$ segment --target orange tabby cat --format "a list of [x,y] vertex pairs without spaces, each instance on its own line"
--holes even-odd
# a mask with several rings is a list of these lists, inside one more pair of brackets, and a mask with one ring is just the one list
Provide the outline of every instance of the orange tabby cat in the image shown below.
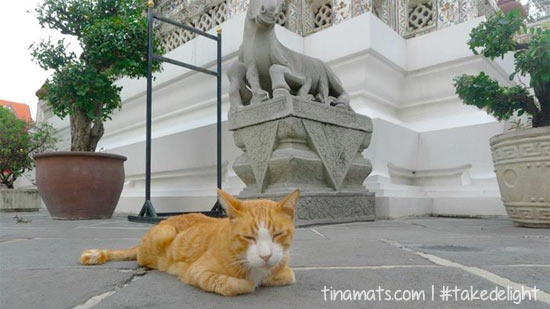
[[291,284],[295,282],[294,272],[289,268],[289,250],[293,241],[295,209],[300,193],[297,189],[278,203],[270,200],[239,200],[222,190],[218,190],[220,201],[227,211],[228,218],[213,218],[198,214],[190,214],[172,217],[153,227],[143,238],[139,246],[125,250],[92,249],[84,251],[80,258],[80,262],[87,265],[102,264],[110,260],[136,260],[140,265],[177,275],[184,282],[207,291],[229,296],[253,292],[258,285],[271,286],[278,286]]

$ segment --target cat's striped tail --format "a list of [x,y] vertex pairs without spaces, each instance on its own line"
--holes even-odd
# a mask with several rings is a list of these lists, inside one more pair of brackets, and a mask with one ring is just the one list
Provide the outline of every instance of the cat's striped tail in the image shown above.
[[90,249],[86,250],[81,254],[80,259],[80,263],[86,265],[96,265],[103,264],[109,261],[117,261],[136,260],[139,246],[128,249],[121,250],[99,249]]

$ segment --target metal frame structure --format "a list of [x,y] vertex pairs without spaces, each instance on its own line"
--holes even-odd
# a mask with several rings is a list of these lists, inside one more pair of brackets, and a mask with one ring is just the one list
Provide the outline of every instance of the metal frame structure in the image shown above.
[[[222,188],[221,162],[222,156],[221,133],[221,96],[222,78],[221,47],[222,40],[220,27],[217,28],[217,36],[207,33],[203,31],[176,21],[157,15],[153,13],[154,2],[151,0],[148,4],[147,16],[148,24],[147,78],[146,115],[146,140],[145,193],[145,201],[138,216],[129,215],[128,220],[132,222],[157,223],[173,215],[183,214],[186,212],[157,213],[154,208],[151,201],[151,142],[152,108],[152,65],[154,60],[165,62],[192,70],[215,76],[217,77],[217,188]],[[213,71],[182,62],[159,55],[154,54],[153,47],[153,24],[155,19],[159,21],[167,23],[213,40],[217,42],[217,70]],[[203,214],[214,217],[226,217],[225,212],[218,199],[210,211],[202,212]]]

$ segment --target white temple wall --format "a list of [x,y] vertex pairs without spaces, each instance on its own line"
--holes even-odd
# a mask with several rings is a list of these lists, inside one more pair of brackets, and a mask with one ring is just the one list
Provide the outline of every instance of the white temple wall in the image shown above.
[[[279,39],[291,49],[320,58],[329,63],[350,93],[354,110],[374,118],[374,133],[371,146],[364,152],[373,164],[373,174],[365,181],[368,188],[377,194],[377,212],[380,217],[397,217],[413,215],[504,215],[504,208],[501,204],[491,161],[488,138],[503,131],[505,126],[482,111],[464,105],[455,94],[451,78],[466,73],[476,73],[483,70],[503,83],[510,83],[507,79],[511,66],[510,58],[493,62],[472,54],[466,45],[470,30],[483,19],[479,18],[409,39],[403,38],[371,13],[366,13],[305,37],[278,26],[276,30]],[[209,209],[215,199],[215,78],[165,63],[163,72],[155,74],[153,101],[153,162],[152,189],[153,203],[157,211],[184,211]],[[114,113],[113,120],[106,123],[106,132],[98,147],[106,151],[128,156],[126,167],[127,180],[116,212],[138,212],[143,202],[145,134],[145,80],[122,79],[122,109]],[[207,39],[197,38],[169,52],[166,56],[197,65],[214,68],[215,45]],[[225,69],[233,60],[242,41],[244,14],[240,14],[223,23],[223,64]],[[240,152],[233,144],[232,134],[224,129],[223,134],[224,188],[231,193],[238,193],[244,185],[234,174],[231,165]],[[50,120],[59,128],[64,141],[60,143],[60,149],[69,147],[68,120]],[[223,76],[223,120],[227,119],[229,104],[227,94],[228,79]]]

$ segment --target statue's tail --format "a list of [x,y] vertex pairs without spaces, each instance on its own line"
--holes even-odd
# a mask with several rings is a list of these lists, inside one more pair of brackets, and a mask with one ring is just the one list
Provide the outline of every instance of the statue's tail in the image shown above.
[[86,250],[81,254],[80,259],[80,263],[86,265],[96,265],[103,264],[109,261],[117,261],[136,260],[139,246],[128,249],[121,250],[99,249],[90,249]]

